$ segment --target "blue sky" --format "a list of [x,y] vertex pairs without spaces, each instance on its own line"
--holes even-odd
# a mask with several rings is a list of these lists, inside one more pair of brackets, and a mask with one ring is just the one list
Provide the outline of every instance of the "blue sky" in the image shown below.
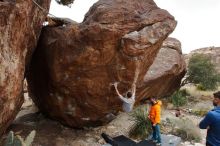
[[[177,26],[173,33],[169,36],[179,39],[181,41],[183,53],[188,53],[193,50],[198,48],[205,47],[213,46],[220,47],[220,0],[154,0],[160,8],[165,9],[171,13],[175,18],[178,22]],[[59,5],[53,0],[52,0],[51,4],[50,13],[58,17],[66,17],[81,23],[83,19],[85,14],[93,4],[99,0],[75,0],[75,1],[71,8]]]

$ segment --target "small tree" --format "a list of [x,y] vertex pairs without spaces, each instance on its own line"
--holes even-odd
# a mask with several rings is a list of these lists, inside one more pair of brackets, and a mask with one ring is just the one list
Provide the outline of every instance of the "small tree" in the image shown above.
[[190,58],[188,66],[188,70],[186,79],[182,82],[182,85],[184,85],[188,83],[192,83],[197,84],[201,86],[206,90],[213,90],[217,88],[219,81],[219,75],[216,70],[214,65],[211,61],[209,57],[203,54],[195,54]]

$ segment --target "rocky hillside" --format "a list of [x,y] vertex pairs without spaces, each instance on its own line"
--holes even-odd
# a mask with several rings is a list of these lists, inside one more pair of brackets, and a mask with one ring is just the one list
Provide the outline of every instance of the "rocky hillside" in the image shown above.
[[198,54],[205,54],[209,56],[210,56],[211,60],[215,65],[218,72],[220,73],[220,63],[219,65],[220,59],[220,47],[205,47],[207,48],[202,48],[191,51],[188,55],[187,53],[185,56],[184,55],[186,63],[188,64],[189,59],[192,55],[197,53]]

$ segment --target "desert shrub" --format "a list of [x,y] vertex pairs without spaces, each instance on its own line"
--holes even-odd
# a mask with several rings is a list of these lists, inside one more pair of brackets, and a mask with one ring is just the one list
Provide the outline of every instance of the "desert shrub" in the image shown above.
[[175,134],[183,139],[183,140],[188,141],[193,141],[198,142],[202,139],[200,137],[191,133],[190,133],[184,129],[176,129]]
[[175,123],[173,122],[174,121],[169,118],[165,118],[167,119],[161,121],[161,133],[168,134],[166,133],[171,133],[175,127]]
[[216,89],[218,85],[220,80],[220,76],[217,72],[214,65],[209,57],[203,54],[195,54],[189,59],[188,69],[185,80],[182,82],[182,86],[183,85],[187,83],[199,84],[199,88],[203,90],[212,90]]
[[4,146],[30,146],[33,141],[36,134],[36,131],[34,130],[24,139],[19,135],[14,135],[14,132],[12,131],[10,131],[5,142]]
[[130,119],[134,121],[134,124],[130,127],[129,132],[129,136],[135,139],[145,139],[150,135],[152,130],[151,127],[152,126],[150,121],[148,117],[148,113],[146,108],[144,107],[139,107],[135,109],[131,114],[132,119]]
[[187,118],[179,118],[177,119],[170,119],[168,120],[170,124],[172,127],[170,131],[170,135],[171,134],[181,137],[183,140],[188,141],[192,141],[199,142],[201,139],[201,135],[200,130],[193,122],[193,121]]
[[194,109],[192,110],[192,114],[193,114],[197,116],[203,117],[204,116],[208,113],[209,109]]
[[197,86],[196,84],[196,89],[202,91],[206,91],[206,89],[203,85],[199,84]]
[[177,107],[185,105],[187,102],[187,96],[189,95],[186,90],[187,89],[182,89],[184,90],[178,90],[173,93],[170,98],[171,101],[173,105]]

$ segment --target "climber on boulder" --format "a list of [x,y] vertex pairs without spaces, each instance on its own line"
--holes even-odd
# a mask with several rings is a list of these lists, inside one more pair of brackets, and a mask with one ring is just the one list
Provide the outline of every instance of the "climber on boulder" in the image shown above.
[[122,96],[119,92],[117,86],[118,86],[118,82],[116,82],[112,85],[114,85],[116,92],[117,93],[119,98],[120,98],[123,103],[123,110],[126,112],[131,112],[133,108],[135,102],[135,98],[136,86],[134,83],[132,86],[132,90],[127,92],[125,97]]

